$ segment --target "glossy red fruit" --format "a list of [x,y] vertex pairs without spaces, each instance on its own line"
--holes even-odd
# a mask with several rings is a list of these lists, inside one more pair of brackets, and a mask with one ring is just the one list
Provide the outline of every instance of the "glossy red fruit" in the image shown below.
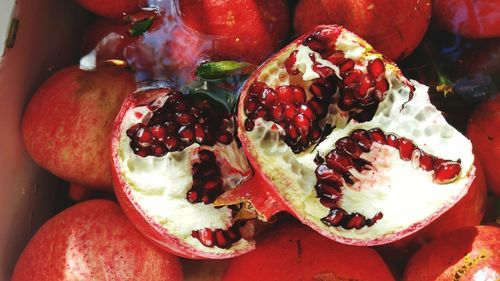
[[500,256],[498,252],[500,248],[500,228],[492,226],[477,226],[475,227],[468,227],[459,229],[427,245],[414,255],[407,265],[403,279],[405,281],[433,281],[456,280],[499,280],[500,276]]
[[145,0],[76,0],[76,2],[86,9],[98,15],[105,17],[114,18],[122,16],[127,13],[133,12],[139,9],[139,7],[143,6],[148,2]]
[[182,280],[182,271],[180,262],[177,257],[161,250],[145,239],[126,218],[116,203],[104,200],[92,200],[81,203],[69,208],[52,218],[39,229],[25,248],[17,262],[11,280],[16,281],[36,280],[41,281],[68,280],[111,280],[116,281],[137,280],[158,280],[171,281]]
[[124,99],[135,91],[135,81],[131,73],[122,68],[111,66],[103,66],[92,72],[81,71],[78,67],[74,66],[62,70],[55,74],[40,87],[30,101],[23,116],[22,129],[23,140],[28,152],[37,164],[64,180],[95,188],[111,190],[110,152],[111,130],[114,119]]
[[498,8],[499,3],[495,0],[435,0],[433,3],[433,19],[441,28],[468,38],[490,38],[500,36],[500,11]]
[[287,280],[291,281],[306,280],[374,280],[380,281],[387,280],[395,280],[388,268],[378,254],[373,250],[367,247],[358,247],[345,245],[331,241],[305,226],[295,223],[280,226],[262,235],[262,240],[258,241],[257,250],[234,259],[230,262],[222,280],[227,281],[237,280],[242,281],[260,280],[275,281]]
[[368,41],[375,49],[393,60],[398,60],[407,56],[415,49],[422,39],[427,29],[431,16],[431,0],[405,0],[401,1],[379,0],[350,0],[346,1],[330,0],[300,0],[296,8],[294,21],[294,25],[297,35],[309,31],[318,24],[340,24]]
[[467,136],[472,140],[473,148],[483,166],[489,188],[498,196],[500,196],[500,174],[498,171],[498,161],[500,158],[500,132],[498,128],[500,125],[500,95],[498,94],[492,97],[491,97],[486,100],[476,108],[467,126]]
[[207,0],[181,0],[179,7],[183,21],[189,26],[203,34],[214,36],[213,48],[210,52],[210,56],[214,59],[227,59],[247,61],[256,64],[262,63],[266,58],[280,47],[289,34],[291,23],[287,2],[283,0],[268,1],[262,0],[237,0],[229,1]]

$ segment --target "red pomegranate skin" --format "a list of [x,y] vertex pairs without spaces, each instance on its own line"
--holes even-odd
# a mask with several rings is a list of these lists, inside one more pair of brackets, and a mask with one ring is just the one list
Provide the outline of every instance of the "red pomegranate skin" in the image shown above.
[[16,264],[11,281],[20,281],[35,280],[39,281],[70,280],[96,280],[119,281],[158,280],[171,281],[182,280],[182,271],[180,261],[174,256],[157,248],[144,238],[140,234],[126,218],[116,203],[105,200],[90,200],[76,205],[65,210],[51,219],[40,228],[25,248]]
[[383,0],[301,0],[296,7],[294,21],[295,33],[300,34],[310,31],[315,26],[321,24],[336,24],[341,25],[365,39],[378,51],[393,60],[399,60],[409,55],[418,45],[422,39],[428,27],[431,16],[431,0],[403,0],[399,1]]
[[468,123],[466,135],[471,139],[475,153],[483,165],[489,189],[497,196],[500,196],[500,174],[498,171],[498,161],[500,158],[500,132],[498,129],[500,125],[500,95],[496,94],[483,102],[475,109]]
[[225,59],[245,61],[256,64],[260,64],[279,48],[288,36],[291,26],[291,19],[287,2],[283,0],[268,1],[262,0],[236,0],[230,1],[208,0],[180,0],[179,5],[182,20],[190,27],[205,35],[213,35],[214,41],[209,55],[213,59]]
[[379,281],[388,280],[395,280],[387,266],[378,254],[372,249],[367,247],[351,246],[338,243],[324,237],[303,225],[296,223],[282,225],[261,235],[255,250],[245,255],[235,258],[230,262],[222,280],[227,281],[240,280],[238,281],[254,280],[279,281],[286,280],[290,281],[299,280],[375,280]]
[[384,258],[395,271],[402,267],[414,253],[424,245],[450,232],[463,227],[474,226],[479,224],[483,217],[486,205],[487,194],[486,193],[486,182],[481,164],[475,160],[476,176],[467,193],[461,200],[446,212],[430,224],[419,231],[413,234],[395,242],[377,248]]
[[113,66],[103,66],[92,72],[82,71],[76,66],[71,66],[58,72],[51,77],[39,88],[31,99],[24,113],[22,125],[22,135],[25,146],[28,152],[37,164],[59,177],[70,182],[98,189],[112,191],[110,151],[111,130],[114,119],[125,97],[134,92],[136,87],[133,75],[124,69]]
[[474,227],[468,227],[457,230],[425,246],[418,252],[414,255],[408,264],[403,279],[405,281],[421,281],[468,280],[498,280],[500,277],[500,255],[498,254],[500,249],[500,228],[493,226],[478,226]]
[[498,0],[433,0],[433,20],[443,29],[460,35],[469,38],[490,38],[500,36],[500,12]]
[[127,13],[133,12],[139,9],[139,7],[144,6],[147,2],[147,0],[76,0],[76,2],[84,8],[98,15],[103,17],[114,18],[122,16]]

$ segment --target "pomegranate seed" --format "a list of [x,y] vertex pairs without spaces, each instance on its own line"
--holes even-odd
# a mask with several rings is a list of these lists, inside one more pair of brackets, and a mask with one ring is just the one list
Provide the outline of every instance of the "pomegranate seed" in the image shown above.
[[400,158],[407,161],[411,159],[414,151],[416,147],[415,146],[411,140],[404,138],[400,138],[399,141],[399,145],[398,147],[400,155]]
[[338,201],[336,200],[334,200],[328,197],[321,196],[319,202],[325,207],[330,209],[335,208],[338,206]]
[[269,108],[273,105],[274,105],[277,99],[277,92],[270,88],[265,88],[263,92],[260,95],[260,100],[261,104]]
[[360,229],[366,225],[366,220],[364,216],[358,213],[354,213],[350,215],[349,218],[345,224],[343,224],[343,228],[348,229],[352,229],[354,228],[359,230]]
[[377,59],[374,60],[369,62],[367,66],[368,73],[376,80],[380,80],[378,79],[384,74],[385,70],[385,66],[382,60],[377,58]]
[[346,85],[350,85],[354,83],[358,83],[363,75],[363,74],[360,70],[356,69],[354,69],[346,73],[345,74],[343,80],[344,84]]
[[191,203],[195,203],[198,202],[198,192],[192,189],[190,190],[189,190],[186,196],[187,201]]
[[342,31],[338,28],[324,28],[320,30],[313,33],[313,34],[316,38],[322,42],[333,42],[337,39],[341,32]]
[[326,44],[314,36],[314,34],[304,39],[303,45],[307,46],[313,51],[321,53],[322,52],[326,50]]
[[314,63],[312,67],[312,70],[316,73],[322,78],[329,77],[335,74],[335,71],[331,68],[327,66],[319,64],[320,63]]
[[285,67],[286,70],[289,75],[295,75],[299,74],[299,70],[295,68],[296,58],[298,51],[299,50],[294,50],[296,51],[291,52],[289,56],[285,61],[284,63]]
[[382,130],[378,128],[374,128],[369,130],[370,136],[373,142],[376,142],[382,144],[386,144],[387,142],[386,137]]
[[310,86],[309,90],[313,95],[319,99],[322,99],[326,97],[327,95],[327,90],[323,84],[318,83],[314,83]]
[[310,138],[313,142],[317,141],[321,138],[321,134],[322,134],[321,130],[318,126],[317,124],[313,123],[312,130],[311,128],[310,134]]
[[387,145],[388,145],[397,149],[399,145],[399,141],[396,135],[390,134],[388,134],[386,140],[387,138]]
[[225,235],[224,231],[220,229],[217,229],[215,232],[215,237],[216,245],[221,248],[229,248],[231,245],[228,239]]
[[331,63],[335,65],[339,65],[345,62],[346,60],[344,53],[341,51],[335,51],[327,57],[327,60],[331,62]]
[[180,112],[176,113],[176,120],[179,124],[184,125],[189,125],[193,119],[191,115],[189,113],[185,112]]
[[310,108],[307,105],[303,104],[299,107],[298,111],[310,120],[314,120],[315,118],[314,114]]
[[369,152],[372,144],[372,140],[369,132],[365,130],[361,129],[356,129],[358,130],[354,130],[351,134],[351,137],[355,140],[363,152]]
[[255,116],[256,120],[258,118],[263,118],[265,120],[269,119],[268,118],[268,113],[266,109],[264,107],[260,106],[259,106],[255,112]]
[[331,167],[337,171],[341,173],[347,172],[349,169],[353,167],[353,163],[351,158],[346,154],[336,150],[332,150],[325,158],[326,163]]
[[316,188],[317,188],[318,193],[331,199],[334,200],[338,201],[341,197],[341,193],[340,188],[341,184],[338,180],[337,182],[331,183],[326,183],[324,182],[317,184]]
[[283,103],[286,104],[288,104],[294,102],[294,93],[292,87],[288,86],[280,86],[276,88],[276,91],[278,96],[278,100]]
[[343,152],[352,157],[353,158],[359,158],[362,152],[362,151],[352,138],[348,137],[344,137],[336,141],[335,145],[339,152]]
[[336,208],[331,210],[330,210],[329,214],[325,217],[321,219],[322,222],[327,225],[337,227],[341,225],[344,220],[348,215],[346,211],[341,208]]
[[366,221],[366,225],[369,227],[373,226],[377,221],[383,218],[383,214],[380,212],[376,214],[371,219],[367,219]]
[[198,118],[202,116],[203,114],[202,110],[199,108],[195,106],[194,106],[192,107],[191,107],[189,111],[191,115],[195,118]]
[[302,114],[298,114],[295,118],[294,120],[294,124],[301,133],[304,138],[308,133],[310,126],[310,120]]
[[214,245],[214,239],[213,234],[211,230],[207,228],[196,231],[198,232],[197,233],[197,236],[194,236],[198,238],[198,239],[204,246],[209,247],[213,247]]
[[222,186],[222,180],[219,178],[215,179],[207,180],[203,186],[204,189],[208,190],[212,190]]
[[353,159],[353,163],[355,168],[358,172],[362,172],[363,170],[367,170],[372,168],[371,162],[368,161],[364,159],[360,158],[356,159]]
[[361,77],[359,81],[359,85],[358,89],[355,93],[355,97],[359,100],[363,100],[368,98],[372,92],[370,89],[373,88],[374,84],[373,80],[367,75],[365,75]]
[[382,80],[376,81],[375,84],[375,88],[382,93],[384,93],[389,89],[389,85],[387,81],[388,80],[383,79]]
[[129,128],[126,132],[127,136],[130,138],[132,138],[136,133],[139,128],[145,126],[141,123],[137,123],[139,124],[136,124]]
[[151,127],[151,133],[155,140],[162,141],[164,140],[166,133],[165,127],[158,125]]
[[275,122],[278,122],[282,120],[284,116],[284,109],[282,105],[280,104],[272,106],[271,110],[271,114]]
[[245,112],[247,115],[253,113],[257,109],[258,105],[258,103],[253,99],[255,98],[250,97],[246,102],[244,108],[245,106]]
[[355,103],[354,91],[352,90],[347,90],[342,94],[338,104],[339,108],[345,111],[352,109]]
[[181,112],[186,111],[189,109],[190,105],[185,99],[177,101],[176,102],[174,106],[174,110],[177,112]]
[[292,88],[294,97],[294,101],[298,104],[301,104],[305,102],[306,100],[306,95],[304,91],[301,87],[297,86],[293,86]]
[[178,148],[179,144],[179,142],[177,138],[173,136],[167,136],[165,139],[165,144],[168,150],[171,151],[176,150]]
[[153,155],[157,157],[161,157],[165,155],[167,151],[166,150],[166,146],[162,143],[158,143],[152,146],[152,151]]
[[265,83],[257,81],[256,81],[250,86],[249,91],[249,92],[255,96],[261,95],[260,94],[266,87],[267,89],[267,85]]
[[339,71],[344,73],[349,71],[353,69],[354,69],[355,63],[352,59],[347,59],[346,61],[341,64],[339,68],[341,70]]
[[320,180],[328,181],[333,182],[338,181],[341,177],[342,176],[333,169],[324,164],[322,164],[318,166],[315,172],[317,178]]
[[294,105],[290,104],[286,104],[284,108],[284,115],[286,119],[291,120],[297,115],[297,109]]
[[419,164],[418,166],[426,171],[430,171],[433,169],[434,165],[434,158],[433,156],[426,153],[421,150],[418,150],[419,155],[418,156]]
[[215,157],[214,153],[208,150],[202,150],[198,152],[198,156],[200,160],[200,161],[204,162],[211,161],[209,162],[213,162],[215,161]]
[[233,141],[233,137],[231,133],[227,131],[224,131],[222,134],[221,133],[217,139],[218,142],[228,145],[229,144]]
[[180,128],[179,131],[180,140],[189,145],[193,143],[194,141],[194,135],[193,128],[190,126],[184,126]]
[[245,121],[244,126],[247,131],[252,131],[254,129],[255,125],[254,121],[248,118]]
[[200,143],[200,144],[204,142],[206,134],[205,135],[205,130],[201,124],[195,124],[194,129],[195,138],[196,142]]
[[226,236],[232,244],[233,243],[239,241],[241,239],[241,235],[237,229],[227,229],[229,230],[225,231]]
[[298,133],[297,128],[293,125],[289,124],[286,128],[285,130],[288,137],[292,142],[296,142],[298,138]]
[[135,154],[139,156],[144,158],[145,157],[149,156],[149,152],[148,148],[136,147],[133,148],[134,154]]
[[460,163],[456,162],[448,161],[450,162],[445,162],[438,165],[434,170],[434,181],[439,184],[443,184],[452,182],[456,179],[457,179],[460,174],[461,170],[461,166]]
[[309,100],[308,105],[317,117],[317,119],[320,119],[326,116],[327,112],[327,108],[325,108],[329,105],[323,105],[320,100],[316,99]]
[[135,140],[137,141],[140,146],[144,147],[148,147],[151,143],[153,140],[153,136],[149,129],[145,127],[140,127],[136,132],[135,136]]
[[164,123],[165,130],[167,135],[172,135],[177,133],[177,131],[178,127],[176,123],[171,121],[168,121]]

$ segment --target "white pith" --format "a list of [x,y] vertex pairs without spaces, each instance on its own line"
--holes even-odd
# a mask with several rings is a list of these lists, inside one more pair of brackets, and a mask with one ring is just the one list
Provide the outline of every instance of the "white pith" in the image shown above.
[[[217,209],[212,206],[201,203],[191,204],[186,199],[186,194],[191,189],[193,181],[192,170],[192,164],[199,161],[196,153],[201,149],[212,150],[216,156],[218,164],[224,163],[221,167],[221,172],[225,188],[232,188],[250,175],[251,171],[243,153],[234,141],[229,145],[201,146],[195,143],[181,151],[168,153],[162,157],[147,156],[143,158],[135,154],[130,147],[130,139],[126,134],[127,129],[138,123],[146,124],[151,117],[152,113],[147,106],[140,106],[131,109],[126,113],[120,126],[119,153],[119,163],[121,175],[130,189],[130,194],[143,213],[164,228],[171,234],[177,236],[186,243],[204,252],[215,253],[226,253],[248,248],[254,242],[241,239],[232,245],[231,249],[224,249],[216,247],[207,247],[201,244],[198,239],[191,237],[192,231],[206,228],[227,230],[232,224],[232,217],[231,210],[226,207]],[[162,106],[167,99],[165,96],[154,101],[156,105]]]
[[[382,241],[386,238],[398,233],[403,233],[414,226],[428,223],[454,204],[465,194],[470,183],[470,175],[474,170],[472,148],[470,141],[446,122],[440,112],[430,103],[427,92],[427,87],[411,81],[416,88],[413,99],[408,102],[410,89],[406,84],[395,65],[386,63],[385,77],[388,81],[390,86],[385,98],[379,105],[376,114],[371,121],[360,123],[351,120],[347,125],[347,114],[334,105],[330,106],[327,122],[336,126],[335,130],[316,147],[299,154],[293,153],[291,149],[279,136],[285,132],[278,126],[272,127],[273,122],[257,119],[253,130],[245,133],[251,144],[250,150],[262,171],[272,182],[297,215],[314,224],[318,230],[347,243],[361,244],[365,241]],[[317,181],[314,173],[317,166],[314,161],[317,152],[322,158],[335,147],[335,143],[339,138],[348,136],[354,129],[381,128],[385,134],[393,133],[400,137],[406,137],[425,152],[440,158],[455,161],[460,159],[462,168],[461,174],[457,180],[448,184],[435,184],[431,173],[414,166],[413,162],[401,160],[397,150],[386,145],[373,144],[371,151],[360,156],[373,162],[373,170],[360,173],[353,169],[349,171],[360,180],[350,187],[345,184],[341,189],[343,198],[338,205],[349,213],[358,212],[370,218],[380,211],[385,216],[371,227],[364,227],[359,230],[346,230],[341,227],[328,227],[319,220],[330,211],[319,202],[314,186]],[[319,77],[311,70],[312,64],[308,54],[315,52],[303,45],[292,45],[263,67],[256,80],[263,82],[272,87],[283,85],[301,85],[307,93],[313,78]],[[344,52],[347,57],[357,61],[360,65],[356,67],[366,73],[366,66],[368,62],[381,56],[373,52],[371,47],[349,32],[343,30],[337,41],[336,49]],[[298,50],[295,67],[301,72],[297,75],[289,76],[282,64],[293,50]]]

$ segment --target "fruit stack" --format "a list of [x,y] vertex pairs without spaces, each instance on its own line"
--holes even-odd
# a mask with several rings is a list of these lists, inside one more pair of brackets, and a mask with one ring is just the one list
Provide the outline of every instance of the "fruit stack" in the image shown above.
[[[58,71],[35,92],[23,113],[22,136],[26,150],[37,164],[67,183],[72,205],[45,223],[31,239],[16,263],[11,280],[348,280],[500,280],[499,213],[500,178],[496,170],[500,152],[500,139],[496,125],[500,122],[499,67],[500,11],[488,9],[488,1],[389,1],[353,0],[345,1],[181,0],[177,1],[105,0],[77,0],[78,4],[95,14],[83,40],[81,62]],[[489,90],[481,92],[467,90],[478,83],[477,76],[489,78]],[[474,49],[484,50],[484,58],[466,55]],[[449,52],[451,42],[457,49]]]

